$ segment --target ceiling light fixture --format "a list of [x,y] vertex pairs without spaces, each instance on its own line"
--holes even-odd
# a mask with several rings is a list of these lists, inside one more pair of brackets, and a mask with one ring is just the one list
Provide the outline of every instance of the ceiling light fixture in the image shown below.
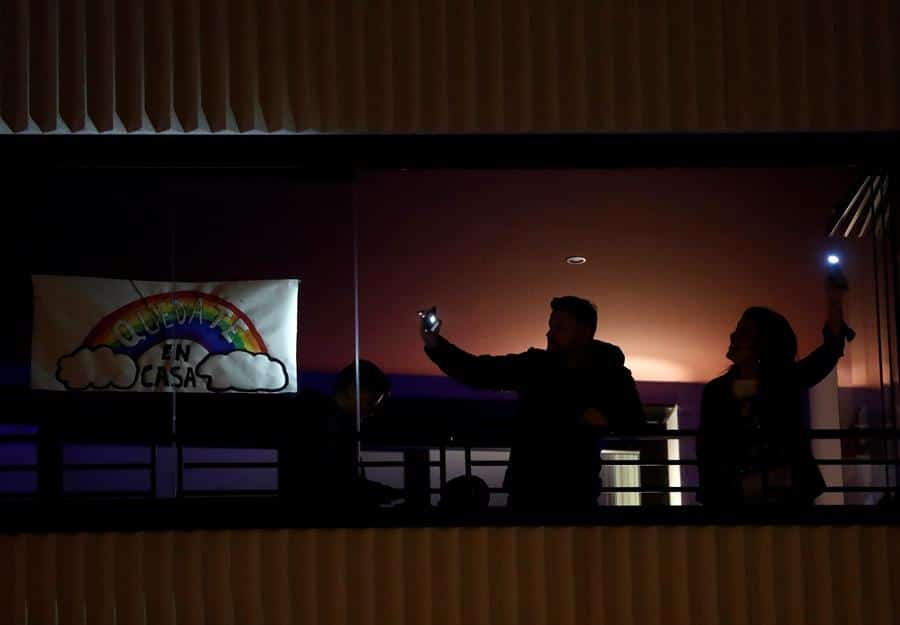
[[571,265],[584,265],[587,261],[586,257],[580,256],[571,256],[566,259],[567,263]]

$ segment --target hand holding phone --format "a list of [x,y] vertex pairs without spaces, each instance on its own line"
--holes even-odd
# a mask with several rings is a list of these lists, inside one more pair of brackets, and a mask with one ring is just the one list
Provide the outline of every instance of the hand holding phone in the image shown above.
[[429,334],[438,334],[442,322],[438,316],[436,306],[433,306],[431,309],[423,311],[419,311],[418,315],[421,321],[423,332]]

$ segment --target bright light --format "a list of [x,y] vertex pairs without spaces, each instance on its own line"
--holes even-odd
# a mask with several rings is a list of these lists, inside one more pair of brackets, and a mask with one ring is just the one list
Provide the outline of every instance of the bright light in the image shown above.
[[436,321],[436,317],[434,314],[430,314],[432,315],[429,315],[429,320],[432,324],[433,323]]
[[828,264],[834,266],[834,265],[838,265],[840,262],[840,258],[838,255],[834,254],[830,254],[827,256],[827,260]]
[[585,264],[587,261],[586,257],[580,256],[571,256],[566,259],[567,263],[571,265],[578,265]]

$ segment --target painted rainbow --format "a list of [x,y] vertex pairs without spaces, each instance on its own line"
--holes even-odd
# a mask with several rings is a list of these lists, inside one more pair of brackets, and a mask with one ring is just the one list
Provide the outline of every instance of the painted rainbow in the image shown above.
[[135,301],[114,311],[103,318],[86,337],[83,343],[85,347],[109,346],[116,352],[137,356],[157,344],[167,340],[189,340],[201,344],[211,353],[225,353],[236,350],[242,350],[254,353],[267,353],[266,345],[249,317],[230,302],[212,294],[193,291],[178,291],[149,296]]

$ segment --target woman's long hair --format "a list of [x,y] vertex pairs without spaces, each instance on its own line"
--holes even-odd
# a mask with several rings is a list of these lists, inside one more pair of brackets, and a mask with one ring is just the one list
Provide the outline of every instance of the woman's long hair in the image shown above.
[[756,325],[758,333],[757,337],[760,369],[761,374],[776,372],[785,369],[795,362],[798,348],[796,335],[786,318],[773,310],[763,307],[750,307],[744,312],[742,317],[753,321]]

